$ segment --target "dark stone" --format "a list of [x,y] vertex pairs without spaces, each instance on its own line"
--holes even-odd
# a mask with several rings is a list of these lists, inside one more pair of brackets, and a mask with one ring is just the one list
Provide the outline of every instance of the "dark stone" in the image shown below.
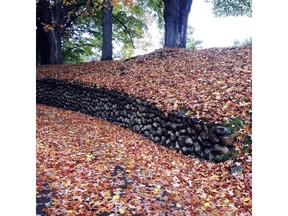
[[220,141],[219,137],[214,133],[210,133],[209,136],[210,141],[215,144],[215,143],[219,143]]
[[221,144],[223,144],[225,146],[232,146],[235,141],[235,135],[233,134],[229,134],[231,135],[224,136],[220,136],[220,140]]
[[154,139],[155,142],[159,142],[160,141],[160,137],[156,136]]
[[208,160],[209,160],[209,159],[211,152],[211,148],[205,148],[203,152],[204,152],[204,158]]
[[187,154],[189,154],[189,155],[193,153],[193,149],[191,147],[187,147],[186,150]]
[[208,160],[214,161],[214,156],[215,158],[214,154],[211,153],[213,152],[210,152]]
[[177,138],[175,135],[175,134],[172,133],[171,136],[171,140],[175,141]]
[[187,153],[187,148],[185,146],[181,148],[181,152],[185,155],[189,155]]
[[229,151],[230,150],[226,147],[219,144],[216,144],[212,149],[213,152],[216,152],[222,154],[227,154]]
[[[179,140],[179,145],[181,146],[185,146],[185,136],[181,136],[177,139]],[[192,140],[192,142],[193,142],[193,141]],[[191,143],[191,145],[192,145],[192,144]]]
[[140,129],[139,125],[135,125],[134,127],[133,125],[133,130],[137,132],[141,131],[140,130]]
[[146,130],[144,133],[144,135],[148,137],[150,134],[150,132]]
[[166,144],[166,140],[167,140],[165,136],[162,136],[161,139],[160,143],[163,145]]
[[215,155],[214,156],[214,161],[217,162],[221,162],[225,161],[225,154],[217,154]]
[[162,128],[159,127],[156,132],[157,135],[162,135],[163,131]]
[[167,139],[165,143],[166,146],[170,146],[171,144],[171,140],[169,139]]
[[175,134],[178,138],[180,136],[180,132],[178,131],[176,131]]
[[188,132],[184,129],[182,129],[178,132],[180,132],[180,135],[184,135]]
[[158,126],[157,122],[153,122],[152,126],[155,128],[159,127]]
[[191,137],[187,137],[186,135],[185,140],[185,145],[186,143],[187,147],[191,147],[193,145],[193,141]]
[[237,175],[242,173],[243,172],[243,168],[244,167],[240,166],[234,165],[236,166],[231,167],[230,171],[232,175]]
[[196,141],[193,143],[194,151],[199,155],[200,155],[202,151],[202,147],[198,141]]
[[201,139],[204,140],[209,140],[209,137],[208,133],[204,132],[201,132]]
[[180,150],[180,147],[177,141],[176,140],[175,146],[175,150]]
[[213,145],[211,142],[204,140],[202,143],[203,146],[206,147],[212,147]]
[[214,132],[218,135],[228,135],[232,133],[231,129],[227,127],[218,125],[219,126],[215,126],[214,128]]

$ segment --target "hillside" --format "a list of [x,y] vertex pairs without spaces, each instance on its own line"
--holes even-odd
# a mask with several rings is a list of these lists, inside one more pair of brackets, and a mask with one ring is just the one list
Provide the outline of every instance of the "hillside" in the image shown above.
[[[44,197],[43,191],[48,191],[53,203],[47,211],[51,214],[94,215],[94,213],[110,213],[156,215],[200,215],[251,215],[252,207],[252,128],[252,46],[244,47],[218,48],[200,50],[172,49],[161,49],[146,55],[138,56],[124,60],[85,63],[74,65],[60,65],[38,66],[37,71],[37,102],[58,107],[54,108],[37,104],[37,191]],[[86,195],[96,188],[100,191],[87,201]],[[228,158],[219,158],[219,151],[223,155],[230,154]],[[87,115],[58,108],[83,112]],[[142,134],[150,139],[138,135],[132,131]],[[111,124],[97,117],[116,123]],[[94,183],[99,176],[102,181]],[[208,159],[219,163],[204,161]]]

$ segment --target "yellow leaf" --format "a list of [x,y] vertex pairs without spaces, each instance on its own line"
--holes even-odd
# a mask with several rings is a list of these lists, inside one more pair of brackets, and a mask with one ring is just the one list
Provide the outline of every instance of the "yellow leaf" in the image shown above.
[[124,214],[125,210],[125,209],[120,208],[119,211],[120,214]]
[[223,106],[222,110],[226,109],[232,102],[229,100],[229,102],[228,100],[224,106]]
[[120,197],[120,195],[114,195],[112,198],[113,201],[119,199]]
[[73,214],[75,212],[72,210],[67,210],[68,215],[69,214]]
[[210,203],[207,202],[203,205],[206,207],[210,207]]
[[251,200],[249,199],[251,198],[247,197],[243,199],[243,202],[249,202]]
[[175,111],[178,107],[178,104],[176,102],[174,105],[174,106]]
[[105,192],[106,196],[110,196],[110,190],[108,190]]
[[223,202],[224,204],[228,204],[230,201],[227,199],[226,198]]
[[153,191],[154,194],[158,194],[160,190],[159,188],[154,188]]
[[91,154],[87,154],[86,157],[87,160],[90,161],[95,157]]

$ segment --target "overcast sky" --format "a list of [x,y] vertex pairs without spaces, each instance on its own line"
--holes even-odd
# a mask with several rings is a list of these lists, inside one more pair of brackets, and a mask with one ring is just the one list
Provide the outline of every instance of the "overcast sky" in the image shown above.
[[[194,0],[191,9],[189,17],[188,24],[194,28],[194,32],[193,36],[195,40],[199,40],[203,41],[201,45],[203,48],[220,47],[224,47],[233,46],[235,40],[242,42],[252,36],[252,18],[246,17],[227,17],[223,18],[215,17],[212,13],[212,3],[205,3],[204,0]],[[149,53],[157,49],[162,48],[159,41],[162,36],[158,31],[156,21],[150,27],[150,31],[152,35],[153,41],[154,46],[149,49]],[[137,50],[135,54],[143,54],[143,51]]]
[[235,40],[243,41],[247,38],[252,37],[252,18],[244,17],[234,17],[216,18],[212,13],[212,3],[205,3],[204,0],[194,0],[190,12],[188,24],[192,26],[195,30],[194,35],[195,40],[203,40],[202,46],[205,48],[214,47],[223,47],[232,46]]

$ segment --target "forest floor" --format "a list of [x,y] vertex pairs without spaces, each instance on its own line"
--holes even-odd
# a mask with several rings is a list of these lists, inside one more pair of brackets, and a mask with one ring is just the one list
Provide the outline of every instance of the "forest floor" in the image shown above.
[[[220,163],[213,163],[182,155],[153,142],[142,136],[103,120],[75,112],[37,104],[37,208],[38,214],[45,215],[185,215],[252,215],[252,170],[251,145],[246,148],[243,144],[247,136],[251,136],[252,77],[251,46],[242,48],[212,49],[193,51],[163,49],[147,55],[121,61],[95,62],[76,65],[63,65],[39,67],[37,71],[37,79],[46,78],[54,78],[122,91],[132,96],[138,96],[154,104],[166,113],[182,108],[188,109],[194,117],[210,119],[215,122],[226,123],[234,119],[241,119],[241,127],[235,123],[232,127],[237,127],[237,141],[235,145],[238,155],[233,159]],[[242,173],[231,175],[231,168],[236,165],[243,168]]]

